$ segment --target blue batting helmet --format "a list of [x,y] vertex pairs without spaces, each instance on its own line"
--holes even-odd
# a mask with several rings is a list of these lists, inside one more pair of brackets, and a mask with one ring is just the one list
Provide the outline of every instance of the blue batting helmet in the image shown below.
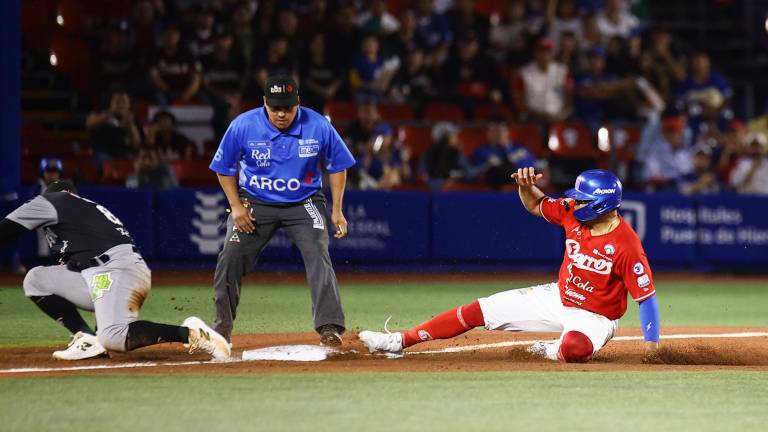
[[40,160],[39,173],[41,176],[45,171],[49,170],[58,171],[59,173],[63,173],[63,164],[61,160],[57,158],[43,158]]
[[575,210],[574,215],[576,219],[582,222],[587,222],[593,220],[602,215],[620,207],[622,196],[622,185],[619,179],[610,171],[598,169],[583,171],[576,179],[575,187],[565,192],[566,197],[579,201],[589,201],[587,205],[579,209]]

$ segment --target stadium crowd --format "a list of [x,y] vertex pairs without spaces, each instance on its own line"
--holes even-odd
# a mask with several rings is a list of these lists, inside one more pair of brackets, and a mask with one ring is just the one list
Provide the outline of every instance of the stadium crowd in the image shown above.
[[[133,161],[133,172],[126,180],[127,186],[170,187],[178,185],[172,165],[185,160],[208,160],[230,120],[243,111],[260,105],[266,76],[277,73],[292,74],[300,85],[301,104],[327,114],[359,162],[349,177],[350,188],[367,189],[497,190],[509,188],[509,174],[522,166],[536,165],[545,175],[551,187],[564,187],[581,169],[597,166],[616,170],[631,190],[676,191],[687,194],[727,191],[768,194],[768,114],[749,122],[735,118],[730,106],[733,91],[702,48],[690,46],[647,17],[644,1],[616,0],[513,0],[484,3],[496,5],[484,11],[472,0],[359,1],[291,0],[137,0],[123,20],[103,23],[92,36],[91,98],[99,108],[89,115],[85,125],[95,167],[114,160]],[[181,132],[173,108],[186,105],[211,106],[213,138],[203,143]],[[160,108],[150,117],[136,112],[149,104]]]

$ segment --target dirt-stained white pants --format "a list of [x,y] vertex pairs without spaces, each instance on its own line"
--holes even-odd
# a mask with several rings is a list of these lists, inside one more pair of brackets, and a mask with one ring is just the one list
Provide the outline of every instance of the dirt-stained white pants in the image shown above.
[[105,252],[111,259],[102,265],[86,269],[81,272],[69,271],[65,265],[45,266],[35,267],[28,272],[23,282],[23,286],[26,296],[40,296],[57,295],[68,300],[81,309],[95,312],[97,325],[97,336],[101,344],[108,350],[122,352],[126,351],[126,340],[129,324],[137,320],[139,311],[150,290],[151,284],[151,272],[139,253],[134,252],[132,245],[127,244],[116,246]]

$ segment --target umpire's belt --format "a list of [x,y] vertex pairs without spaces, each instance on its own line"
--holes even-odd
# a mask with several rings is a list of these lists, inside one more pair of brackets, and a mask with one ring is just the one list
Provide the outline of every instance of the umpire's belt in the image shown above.
[[[88,268],[100,266],[104,265],[112,259],[109,254],[104,253],[98,256],[92,258],[85,263],[80,263],[75,261],[71,261],[67,262],[67,268],[72,271],[80,272]],[[138,249],[134,246],[132,246],[133,253],[139,253]]]

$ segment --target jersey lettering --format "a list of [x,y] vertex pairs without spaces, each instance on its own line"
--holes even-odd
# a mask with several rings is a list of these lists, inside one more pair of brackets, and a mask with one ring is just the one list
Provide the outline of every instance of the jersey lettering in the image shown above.
[[575,267],[600,274],[606,275],[611,273],[613,262],[602,258],[596,258],[580,252],[581,245],[576,240],[566,239],[566,252]]
[[256,166],[261,167],[267,167],[271,166],[271,149],[267,148],[266,150],[256,149],[251,150],[251,158],[256,161]]
[[108,220],[114,224],[118,225],[123,226],[123,223],[113,214],[107,209],[101,205],[96,205],[96,207]]
[[298,191],[301,185],[300,180],[293,178],[287,180],[279,178],[277,179],[273,179],[262,176],[253,175],[249,182],[249,186],[264,190],[283,192],[287,190],[292,191]]

